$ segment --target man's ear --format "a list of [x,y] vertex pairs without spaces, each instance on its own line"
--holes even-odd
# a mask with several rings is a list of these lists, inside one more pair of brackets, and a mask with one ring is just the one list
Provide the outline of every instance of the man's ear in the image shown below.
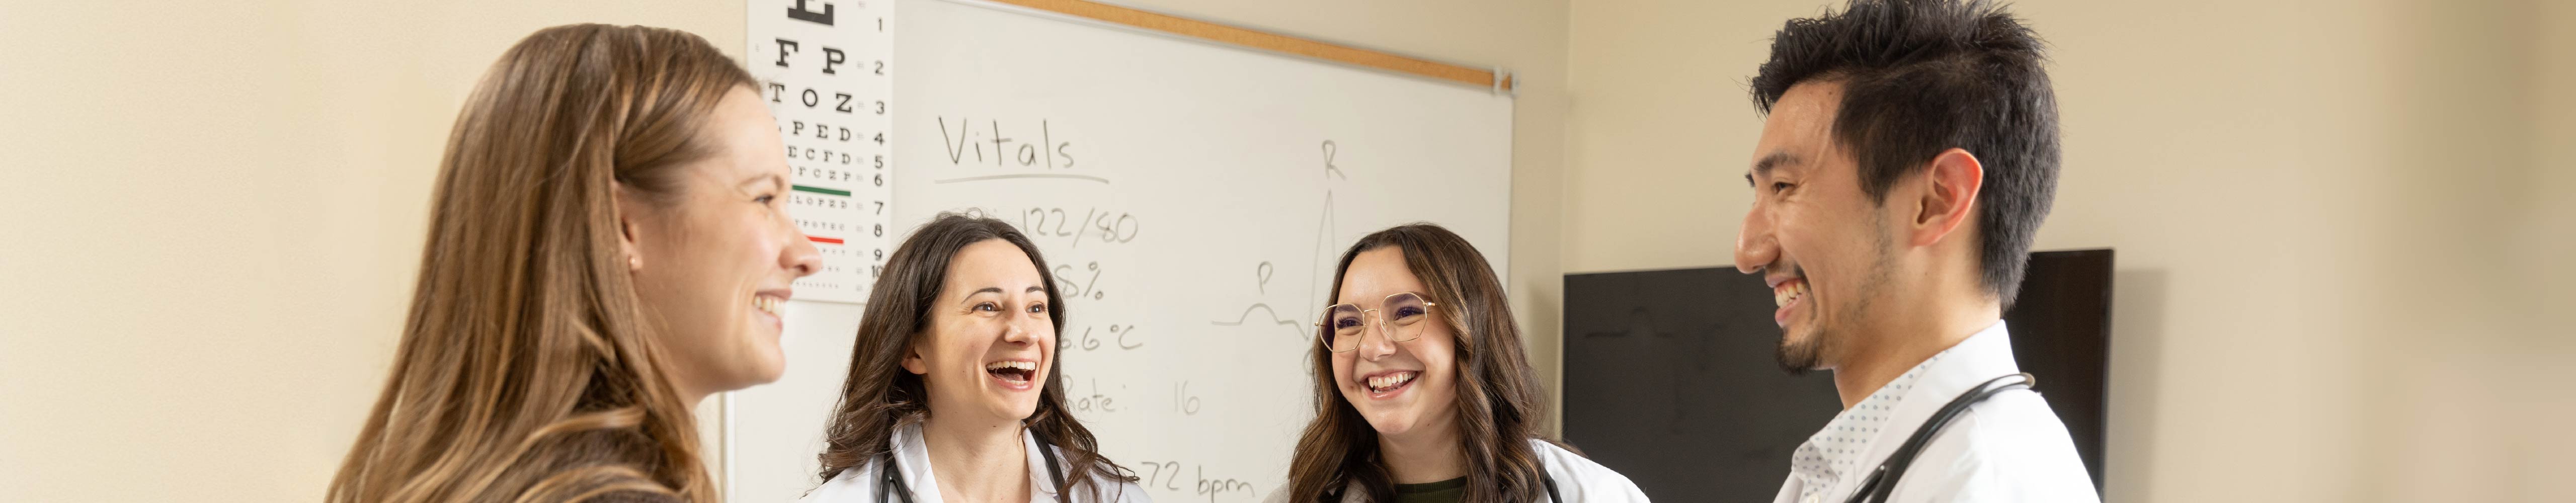
[[620,232],[619,252],[631,273],[639,272],[643,267],[643,259],[640,253],[638,233],[639,226],[635,219],[635,211],[630,211],[639,207],[634,195],[620,182],[612,182],[612,211]]
[[1975,218],[1977,196],[1982,188],[1982,163],[1970,153],[1960,148],[1951,148],[1937,154],[1931,161],[1923,182],[1927,185],[1920,197],[1914,217],[1910,221],[1908,241],[1911,246],[1928,246],[1939,242],[1951,235],[1963,224]]

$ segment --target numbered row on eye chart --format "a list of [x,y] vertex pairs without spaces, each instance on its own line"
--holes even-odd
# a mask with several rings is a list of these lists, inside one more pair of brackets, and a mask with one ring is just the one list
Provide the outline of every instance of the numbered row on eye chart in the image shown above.
[[799,86],[783,82],[774,82],[767,85],[772,109],[779,112],[823,112],[851,116],[886,116],[892,107],[887,98],[888,89],[854,90],[835,90],[824,88]]
[[[843,155],[852,155],[859,152],[886,153],[888,138],[883,128],[879,124],[837,123],[821,121],[812,121],[782,117],[780,128],[782,139],[787,144],[817,151],[810,154],[836,153]],[[871,125],[880,126],[874,129],[867,129]],[[840,161],[850,162],[847,158]]]

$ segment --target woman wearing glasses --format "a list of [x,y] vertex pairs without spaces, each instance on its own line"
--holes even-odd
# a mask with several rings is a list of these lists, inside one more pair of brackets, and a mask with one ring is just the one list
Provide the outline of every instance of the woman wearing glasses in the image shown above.
[[1365,235],[1342,256],[1331,291],[1333,306],[1325,310],[1312,359],[1317,412],[1299,440],[1286,488],[1272,493],[1271,502],[1463,502],[1490,503],[1646,501],[1631,481],[1539,435],[1542,399],[1500,284],[1484,257],[1460,236],[1433,224],[1410,224]]

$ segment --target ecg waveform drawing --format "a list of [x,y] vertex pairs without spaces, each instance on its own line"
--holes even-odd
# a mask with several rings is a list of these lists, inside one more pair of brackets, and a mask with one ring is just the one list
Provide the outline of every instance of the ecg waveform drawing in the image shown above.
[[[1339,145],[1334,140],[1324,140],[1321,144],[1323,155],[1323,176],[1326,186],[1308,261],[1312,268],[1305,295],[1289,305],[1307,306],[1303,311],[1310,314],[1320,311],[1318,292],[1330,287],[1329,273],[1337,264],[1331,247],[1337,234],[1335,194],[1330,185],[1334,179],[1347,180],[1350,176],[1335,163]],[[1305,315],[1284,316],[1267,302],[1255,302],[1244,308],[1233,321],[1214,320],[1209,323],[1216,326],[1237,326],[1266,324],[1284,327],[1295,338],[1305,338],[1313,336],[1305,329]],[[1267,285],[1277,269],[1272,261],[1262,261],[1255,266],[1256,293],[1267,299]],[[1252,318],[1256,311],[1264,313],[1266,320]]]

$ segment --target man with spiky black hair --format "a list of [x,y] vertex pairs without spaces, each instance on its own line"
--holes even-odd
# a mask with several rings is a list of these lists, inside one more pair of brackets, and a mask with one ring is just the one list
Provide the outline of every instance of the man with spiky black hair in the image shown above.
[[2015,294],[2034,235],[2051,204],[2060,157],[2053,91],[2043,65],[2045,47],[2033,31],[2001,7],[1981,0],[1853,0],[1842,11],[1786,22],[1750,85],[1767,118],[1746,176],[1755,193],[1734,253],[1740,271],[1762,275],[1775,291],[1775,320],[1784,330],[1776,355],[1790,373],[1830,369],[1845,410],[1793,453],[1791,474],[1777,497],[1780,502],[1903,501],[2096,502],[2099,496],[2063,425],[2017,369],[2001,314]]

